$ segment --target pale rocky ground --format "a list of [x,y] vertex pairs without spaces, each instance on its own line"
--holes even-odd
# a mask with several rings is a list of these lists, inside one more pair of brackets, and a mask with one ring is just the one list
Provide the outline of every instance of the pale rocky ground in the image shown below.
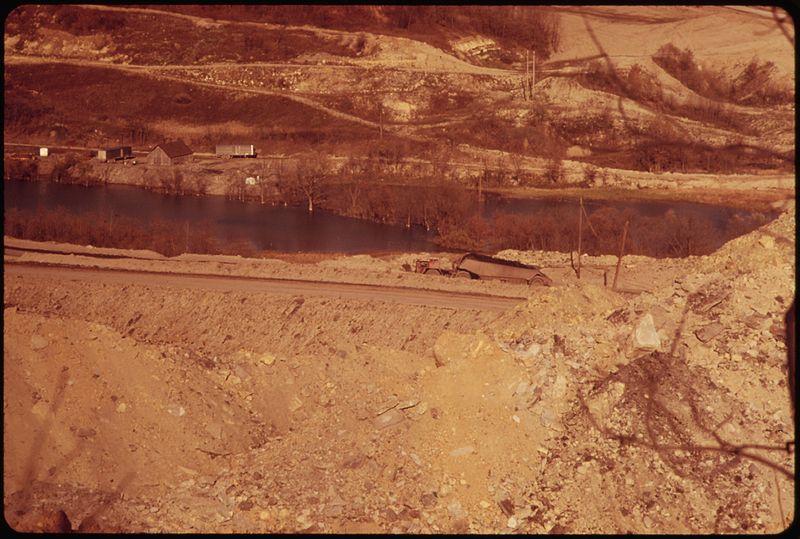
[[[4,504],[6,521],[16,530],[43,530],[62,509],[74,527],[97,531],[186,532],[776,533],[794,520],[794,456],[781,449],[794,436],[793,416],[787,385],[783,316],[795,294],[795,209],[793,204],[779,219],[724,246],[712,255],[678,260],[625,257],[620,278],[625,295],[603,286],[602,271],[612,274],[615,257],[586,258],[581,281],[577,280],[564,253],[502,252],[501,256],[536,263],[557,282],[549,288],[455,280],[407,273],[401,266],[427,254],[335,257],[314,263],[186,255],[168,260],[156,254],[48,244],[48,249],[126,255],[123,259],[27,252],[13,259],[53,263],[380,284],[526,297],[517,307],[504,313],[292,296],[131,285],[4,276]],[[746,448],[736,454],[724,448],[752,444],[776,449]],[[6,248],[37,245],[6,238]]]

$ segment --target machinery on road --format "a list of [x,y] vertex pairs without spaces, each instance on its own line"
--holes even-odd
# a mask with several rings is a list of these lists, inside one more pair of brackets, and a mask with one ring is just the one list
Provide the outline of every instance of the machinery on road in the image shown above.
[[440,275],[462,278],[490,280],[500,280],[510,282],[518,282],[533,285],[551,286],[554,282],[536,266],[521,263],[502,259],[482,254],[469,252],[463,255],[449,265],[447,261],[437,258],[415,261],[414,271],[418,273]]

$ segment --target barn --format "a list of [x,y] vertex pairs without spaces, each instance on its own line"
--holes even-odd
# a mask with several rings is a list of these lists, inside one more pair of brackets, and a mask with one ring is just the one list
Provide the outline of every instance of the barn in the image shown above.
[[184,162],[190,159],[193,152],[186,144],[179,140],[157,145],[148,155],[148,163],[155,165],[172,165]]

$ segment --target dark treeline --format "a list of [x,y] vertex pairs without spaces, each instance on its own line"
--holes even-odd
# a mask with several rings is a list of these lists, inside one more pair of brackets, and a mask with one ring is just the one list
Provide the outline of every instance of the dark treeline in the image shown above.
[[[577,248],[578,227],[577,209],[541,210],[523,214],[498,214],[484,218],[476,190],[479,179],[485,188],[503,184],[501,176],[515,172],[512,166],[506,170],[485,169],[475,178],[459,180],[451,176],[446,156],[433,155],[426,166],[428,170],[408,171],[396,155],[378,153],[360,159],[353,157],[337,168],[325,155],[309,154],[291,166],[265,160],[257,184],[245,185],[243,175],[228,196],[246,202],[302,206],[310,211],[323,210],[349,217],[405,227],[420,226],[434,234],[437,241],[443,248],[492,252],[508,249],[568,252]],[[725,242],[766,223],[770,217],[757,213],[734,216],[722,230],[708,217],[679,215],[671,211],[660,217],[649,217],[630,209],[623,211],[608,207],[592,211],[584,221],[582,251],[593,255],[617,254],[625,221],[630,223],[626,252],[655,257],[681,257],[711,253]],[[5,221],[7,233],[17,237],[39,240],[53,240],[122,248],[147,248],[169,255],[187,252],[253,254],[254,245],[216,245],[208,227],[198,232],[187,233],[183,224],[166,222],[146,223],[106,216],[78,216],[63,212],[26,213],[15,211],[7,213]],[[12,166],[7,165],[6,176],[31,180],[39,178],[64,183],[99,184],[108,181],[77,160],[68,158],[56,163],[46,175],[35,174],[31,162],[22,160]],[[207,177],[201,174],[185,176],[180,170],[163,168],[152,171],[145,178],[147,188],[170,194],[206,194]]]
[[[578,207],[536,211],[526,214],[499,213],[489,217],[479,217],[473,192],[444,185],[442,189],[431,188],[422,197],[419,190],[398,186],[366,187],[358,204],[338,213],[404,226],[425,226],[436,234],[436,241],[445,249],[495,252],[506,249],[570,252],[577,249]],[[152,250],[171,257],[184,252],[251,256],[257,253],[256,247],[248,241],[220,243],[212,234],[208,225],[199,227],[172,221],[147,221],[112,215],[74,214],[62,209],[27,211],[9,209],[4,216],[5,235],[40,241],[57,241],[96,246]],[[734,215],[723,230],[716,227],[709,218],[678,215],[671,210],[661,217],[645,216],[632,209],[620,211],[610,206],[591,211],[583,221],[582,252],[592,255],[617,254],[625,221],[629,222],[625,253],[659,257],[681,257],[711,253],[726,241],[746,233],[768,222],[769,217],[763,214]],[[327,197],[321,207],[333,210],[339,204],[350,204],[345,191],[338,190],[339,197]]]
[[230,242],[223,244],[213,237],[208,225],[190,226],[182,222],[163,220],[145,220],[111,214],[89,213],[76,214],[61,208],[53,210],[40,209],[29,211],[12,208],[4,212],[4,234],[12,237],[37,241],[51,241],[125,249],[148,249],[169,256],[187,253],[252,255],[256,253],[255,247],[247,241]]
[[[508,249],[568,252],[577,248],[578,224],[578,202],[574,208],[542,209],[525,214],[497,213],[489,217],[481,216],[475,191],[451,185],[410,188],[406,186],[360,186],[360,196],[350,199],[348,189],[336,189],[320,203],[320,207],[341,214],[409,227],[417,225],[436,232],[437,242],[446,248],[492,252]],[[709,254],[731,239],[749,232],[769,221],[770,217],[761,213],[735,214],[721,230],[710,218],[678,214],[670,209],[664,216],[650,217],[632,209],[621,211],[612,207],[604,207],[588,213],[588,219],[583,220],[582,251],[591,255],[618,254],[625,221],[630,222],[625,253],[659,257],[680,257]]]

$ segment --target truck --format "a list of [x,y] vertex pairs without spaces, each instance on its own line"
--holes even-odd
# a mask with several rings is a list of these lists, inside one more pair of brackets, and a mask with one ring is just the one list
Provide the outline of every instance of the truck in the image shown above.
[[116,147],[111,147],[97,150],[97,159],[104,162],[129,159],[133,157],[132,146],[120,146]]
[[241,144],[225,144],[221,145],[216,145],[216,156],[226,158],[239,157],[256,157],[256,153],[254,145],[250,144],[249,145]]
[[533,285],[552,286],[553,280],[543,273],[538,266],[530,265],[519,262],[506,260],[479,253],[468,252],[462,255],[455,261],[450,264],[438,258],[423,260],[419,259],[415,261],[414,271],[419,273],[439,275],[460,278],[491,280],[499,280],[509,282],[515,282]]

